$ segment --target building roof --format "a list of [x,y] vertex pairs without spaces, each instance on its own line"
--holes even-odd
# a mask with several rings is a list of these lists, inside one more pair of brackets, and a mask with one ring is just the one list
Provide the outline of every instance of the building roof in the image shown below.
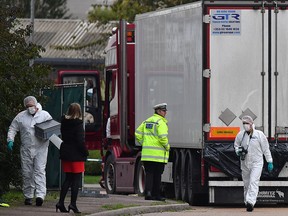
[[[108,38],[112,31],[112,29],[115,24],[111,23],[104,25],[100,25],[97,23],[90,23],[86,21],[80,20],[54,19],[34,19],[34,44],[40,45],[44,47],[46,51],[41,53],[42,58],[64,58],[87,59],[95,59],[104,58],[104,50],[108,41]],[[20,19],[20,23],[25,26],[30,24],[30,19]]]

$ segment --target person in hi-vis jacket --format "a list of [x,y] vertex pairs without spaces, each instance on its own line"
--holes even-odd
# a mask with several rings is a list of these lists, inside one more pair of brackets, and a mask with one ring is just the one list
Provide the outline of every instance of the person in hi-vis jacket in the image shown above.
[[166,118],[165,118],[167,110],[167,103],[162,103],[156,105],[153,107],[155,111],[154,115],[143,121],[139,127],[135,131],[136,140],[142,145],[141,160],[144,165],[146,175],[145,188],[145,200],[155,200],[166,201],[160,194],[161,178],[162,172],[163,174],[165,164],[168,162],[170,146],[168,140],[168,127]]

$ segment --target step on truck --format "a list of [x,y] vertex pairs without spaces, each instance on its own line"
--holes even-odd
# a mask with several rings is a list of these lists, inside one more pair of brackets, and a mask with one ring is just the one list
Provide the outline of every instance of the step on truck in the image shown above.
[[162,10],[136,15],[135,23],[129,24],[122,20],[119,27],[110,38],[106,48],[105,73],[106,84],[103,120],[105,124],[110,117],[111,136],[103,141],[103,168],[105,188],[108,193],[133,193],[144,194],[145,171],[141,163],[141,147],[135,140],[134,133],[137,126],[153,113],[153,105],[166,101],[168,109],[167,115],[169,130],[169,141],[171,148],[169,161],[162,176],[163,193],[167,196],[185,201],[192,205],[207,204],[243,203],[243,183],[241,178],[240,161],[235,153],[233,145],[235,137],[242,128],[241,118],[245,115],[250,115],[254,120],[256,128],[262,130],[268,138],[274,164],[274,171],[269,173],[265,162],[262,173],[257,203],[288,203],[288,197],[288,139],[288,87],[287,83],[288,77],[288,28],[286,22],[288,18],[288,1],[208,1],[204,0]]

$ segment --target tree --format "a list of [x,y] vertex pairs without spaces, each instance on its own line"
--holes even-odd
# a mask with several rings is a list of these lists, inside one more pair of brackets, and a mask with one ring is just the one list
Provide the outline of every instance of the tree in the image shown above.
[[88,14],[88,20],[92,22],[100,21],[102,23],[106,23],[112,21],[123,19],[127,20],[129,22],[134,22],[136,14],[139,14],[147,12],[161,9],[178,5],[185,4],[196,0],[117,0],[111,7],[99,5],[93,5],[93,9]]
[[[7,151],[6,142],[8,128],[11,122],[18,112],[23,111],[23,99],[29,95],[34,95],[37,97],[41,88],[50,85],[51,81],[47,78],[50,71],[48,67],[41,65],[31,65],[31,60],[40,57],[40,52],[45,50],[39,46],[27,42],[31,33],[30,25],[25,27],[20,25],[16,18],[19,12],[16,8],[11,8],[1,4],[0,7],[0,87],[0,141],[0,192],[4,190],[5,191],[9,189],[9,184],[12,184],[17,187],[21,185],[21,181],[19,149],[20,144],[19,139],[19,135],[16,136],[15,145],[12,154]],[[41,97],[37,98],[41,101]]]
[[[67,15],[68,10],[66,6],[67,2],[67,0],[35,0],[35,18],[59,19],[62,18],[70,18],[70,15]],[[9,7],[15,6],[21,9],[20,13],[17,18],[30,18],[31,16],[31,0],[3,0],[4,2],[0,4],[6,3],[5,4],[11,6]]]

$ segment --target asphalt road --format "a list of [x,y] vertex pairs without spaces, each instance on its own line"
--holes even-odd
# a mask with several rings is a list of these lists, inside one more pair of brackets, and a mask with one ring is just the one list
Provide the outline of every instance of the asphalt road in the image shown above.
[[138,216],[189,216],[211,216],[215,215],[220,216],[245,216],[249,215],[258,216],[287,216],[288,211],[288,207],[284,206],[280,206],[274,205],[276,206],[268,206],[270,207],[263,206],[255,207],[253,212],[247,212],[245,208],[243,207],[224,206],[208,207],[200,207],[192,206],[192,210],[186,210],[179,212],[173,212],[169,211],[167,212],[163,212],[143,214],[138,214]]
[[[92,187],[80,193],[77,201],[77,205],[82,214],[78,214],[76,215],[95,216],[121,216],[125,215],[152,216],[180,216],[184,215],[211,216],[215,215],[220,216],[240,216],[244,215],[263,216],[283,216],[288,214],[288,206],[271,205],[269,206],[256,206],[252,213],[246,211],[243,205],[239,206],[190,206],[186,203],[168,199],[165,202],[145,200],[144,197],[140,197],[136,195],[107,195],[103,189],[98,186],[96,188]],[[12,206],[9,208],[0,208],[0,216],[34,216],[38,215],[45,216],[74,215],[73,212],[61,214],[59,211],[57,214],[55,206],[57,201],[45,201],[42,207],[36,207],[34,202],[32,206],[26,206],[22,203],[16,206]],[[66,206],[69,204],[70,196],[68,195],[65,201]]]
[[[191,208],[188,204],[179,202],[174,200],[166,200],[166,202],[162,202],[149,200],[150,201],[145,200],[144,197],[140,197],[136,195],[107,195],[105,191],[102,188],[98,187],[96,188],[89,188],[83,192],[79,192],[79,195],[77,201],[77,207],[82,213],[77,215],[93,216],[97,216],[99,215],[103,216],[130,215],[135,215],[141,213],[157,212],[166,211],[180,211]],[[45,200],[42,207],[35,206],[35,199],[32,206],[26,206],[22,203],[12,206],[9,208],[0,207],[0,216],[37,216],[39,215],[44,216],[75,215],[72,211],[69,213],[64,213],[56,212],[56,208],[55,206],[58,200],[50,201]],[[68,194],[65,200],[66,209],[70,201],[70,195]]]

